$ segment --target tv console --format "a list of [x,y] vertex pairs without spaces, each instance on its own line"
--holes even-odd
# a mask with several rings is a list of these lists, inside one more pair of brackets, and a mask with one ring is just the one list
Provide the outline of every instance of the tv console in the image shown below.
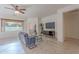
[[43,34],[46,35],[52,36],[55,37],[55,31],[43,31]]

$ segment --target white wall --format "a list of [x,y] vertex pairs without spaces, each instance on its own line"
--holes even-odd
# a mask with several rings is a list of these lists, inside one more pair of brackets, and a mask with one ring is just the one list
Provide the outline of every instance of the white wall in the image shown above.
[[64,24],[65,28],[64,31],[65,29],[64,35],[65,33],[65,37],[73,38],[78,39],[79,39],[79,25],[78,27],[79,23],[79,11],[76,11],[74,12],[65,13],[64,16]]
[[1,31],[1,18],[0,20],[0,33]]
[[16,31],[12,31],[14,32],[0,32],[0,39],[5,39],[10,38],[14,38],[18,37],[18,32]]
[[39,22],[40,19],[38,17],[35,17],[31,18],[27,18],[25,21],[25,26],[24,24],[26,32],[29,34],[32,32],[33,34],[34,31],[34,27],[36,23],[36,26],[37,34],[39,34],[39,24],[40,20]]
[[63,21],[64,21],[63,16],[64,13],[67,12],[74,10],[79,8],[79,5],[71,5],[69,6],[68,6],[58,10],[57,13],[57,40],[61,42],[65,41],[64,40],[64,27],[63,24],[64,26]]
[[64,33],[63,28],[63,14],[60,9],[59,11],[58,9],[57,16],[57,39],[59,42],[63,42],[64,40],[64,34],[63,31]]
[[[55,31],[55,36],[57,39],[57,14],[56,13],[49,16],[45,17],[44,16],[41,20],[41,22],[44,26],[44,30],[49,31]],[[49,22],[55,22],[55,29],[46,29],[46,23],[48,23]]]
[[[44,24],[47,23],[48,22],[56,21],[55,22],[55,32],[57,40],[57,41],[62,42],[64,41],[63,32],[63,14],[59,9],[58,12],[56,14],[52,14],[52,15],[42,18],[41,22]],[[49,30],[51,29],[46,29],[45,26],[45,24],[44,26],[44,30]]]

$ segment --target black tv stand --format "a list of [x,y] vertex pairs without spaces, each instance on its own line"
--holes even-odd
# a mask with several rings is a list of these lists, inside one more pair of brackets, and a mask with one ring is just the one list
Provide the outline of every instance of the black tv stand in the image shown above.
[[55,37],[55,31],[43,31],[44,36],[45,35],[48,35],[54,37]]

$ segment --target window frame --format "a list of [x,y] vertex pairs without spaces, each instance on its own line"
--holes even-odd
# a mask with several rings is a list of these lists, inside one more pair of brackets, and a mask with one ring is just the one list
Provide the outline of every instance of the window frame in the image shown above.
[[[20,20],[10,19],[3,19],[2,17],[1,22],[1,32],[6,32],[5,29],[5,22],[21,22],[22,23],[23,31],[24,29],[24,20]],[[13,32],[12,30],[11,32]]]

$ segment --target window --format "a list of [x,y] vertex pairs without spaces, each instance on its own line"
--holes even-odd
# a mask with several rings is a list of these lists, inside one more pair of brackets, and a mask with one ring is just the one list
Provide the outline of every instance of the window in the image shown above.
[[23,21],[13,20],[3,20],[2,22],[3,26],[2,26],[4,31],[6,32],[11,31],[22,31],[23,29]]

